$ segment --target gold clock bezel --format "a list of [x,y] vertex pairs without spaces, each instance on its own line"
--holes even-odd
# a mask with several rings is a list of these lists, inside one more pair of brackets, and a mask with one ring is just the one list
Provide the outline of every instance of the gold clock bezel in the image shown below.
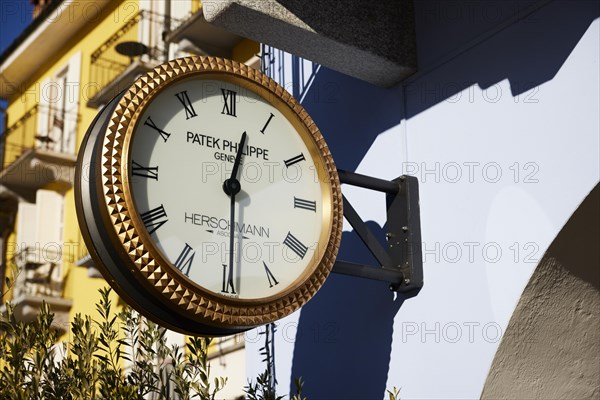
[[[273,80],[260,72],[235,61],[214,57],[185,57],[162,64],[138,79],[122,97],[111,116],[102,145],[101,158],[101,181],[99,185],[112,227],[109,231],[128,256],[126,268],[166,306],[186,316],[214,326],[237,327],[250,327],[274,321],[288,315],[306,303],[324,283],[332,268],[338,251],[342,232],[342,199],[339,180],[332,156],[319,130],[303,107],[286,91]],[[323,195],[323,208],[331,211],[323,214],[323,226],[315,256],[301,276],[288,288],[270,297],[258,299],[242,299],[222,296],[206,290],[189,279],[173,266],[154,245],[137,212],[130,188],[130,145],[140,118],[149,103],[166,88],[180,81],[193,78],[220,80],[236,84],[254,92],[277,108],[294,126],[308,148],[316,166]]]

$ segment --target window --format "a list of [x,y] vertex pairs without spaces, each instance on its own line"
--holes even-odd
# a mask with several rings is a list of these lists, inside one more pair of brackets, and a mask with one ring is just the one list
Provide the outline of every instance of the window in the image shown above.
[[62,293],[61,279],[62,275],[63,220],[64,198],[60,193],[47,190],[37,190],[36,195],[36,204],[21,202],[18,208],[17,242],[15,248],[14,263],[17,268],[17,274],[15,284],[15,297],[21,294],[34,295],[48,295],[56,297],[60,297]]
[[76,131],[78,116],[79,88],[81,53],[77,52],[69,61],[55,76],[42,82],[40,90],[40,99],[38,115],[38,126],[36,136],[36,148],[55,152],[75,154]]

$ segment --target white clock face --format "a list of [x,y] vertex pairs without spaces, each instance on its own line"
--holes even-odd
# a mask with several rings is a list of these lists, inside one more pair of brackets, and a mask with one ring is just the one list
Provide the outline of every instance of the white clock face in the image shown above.
[[[289,288],[318,261],[320,241],[327,210],[323,202],[328,200],[317,174],[320,165],[313,160],[314,146],[306,134],[303,141],[294,126],[277,108],[250,90],[228,82],[200,79],[188,79],[170,86],[159,93],[142,113],[132,138],[129,169],[134,203],[147,232],[164,258],[196,284],[215,294],[243,299],[267,298]],[[239,148],[239,167],[234,171]]]

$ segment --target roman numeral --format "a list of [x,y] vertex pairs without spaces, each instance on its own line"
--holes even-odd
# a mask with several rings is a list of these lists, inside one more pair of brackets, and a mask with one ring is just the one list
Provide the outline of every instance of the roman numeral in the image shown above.
[[182,104],[184,106],[186,115],[186,120],[197,116],[197,115],[193,107],[186,90],[183,91],[175,94],[175,95]]
[[169,138],[170,134],[159,128],[156,125],[149,115],[144,124],[145,125],[150,127],[159,133],[164,141],[166,142]]
[[160,206],[141,214],[142,220],[148,231],[150,235],[167,222],[168,220],[166,219],[167,215],[162,204]]
[[227,265],[223,264],[223,274],[222,293],[230,293],[228,289],[231,289],[231,294],[236,294],[233,282],[233,277],[231,276],[228,277],[228,271],[229,267]]
[[132,160],[132,175],[143,177],[151,179],[158,180],[158,167],[145,167],[139,164]]
[[184,248],[178,257],[174,264],[176,268],[177,268],[187,276],[189,276],[190,269],[196,252],[192,250],[194,249],[188,244],[186,242]]
[[296,208],[308,210],[315,212],[316,212],[316,201],[311,201],[298,198],[294,197],[294,208]]
[[264,134],[266,129],[270,123],[272,119],[274,116],[274,114],[270,113],[270,116],[264,126],[260,131],[263,135]]
[[283,244],[287,246],[302,259],[303,259],[307,252],[308,248],[289,232],[283,242]]
[[223,108],[221,114],[225,114],[230,116],[237,117],[236,112],[236,99],[237,93],[231,90],[221,89],[224,103]]
[[301,154],[290,159],[284,161],[285,165],[285,166],[289,168],[290,166],[295,164],[301,161],[305,160],[304,154],[302,152]]
[[275,285],[278,285],[279,282],[276,280],[274,276],[270,270],[267,266],[265,262],[263,262],[264,267],[266,272],[269,283],[269,287],[271,288]]

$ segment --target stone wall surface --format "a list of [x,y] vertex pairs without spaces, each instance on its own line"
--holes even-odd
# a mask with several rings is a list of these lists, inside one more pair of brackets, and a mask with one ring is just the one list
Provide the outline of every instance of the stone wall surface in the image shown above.
[[600,399],[600,294],[599,289],[600,259],[599,255],[600,231],[600,186],[596,186],[566,224],[543,257],[527,286],[513,315],[496,355],[482,393],[482,399]]

